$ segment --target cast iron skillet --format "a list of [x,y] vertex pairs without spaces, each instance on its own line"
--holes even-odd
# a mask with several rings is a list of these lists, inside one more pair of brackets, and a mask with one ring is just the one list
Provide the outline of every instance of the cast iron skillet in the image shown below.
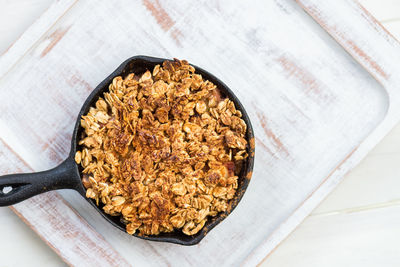
[[[35,173],[7,175],[0,177],[0,206],[5,206],[12,205],[31,197],[51,190],[64,189],[73,189],[79,192],[106,220],[119,229],[125,232],[125,225],[120,221],[120,217],[116,216],[111,216],[103,212],[102,207],[97,207],[94,200],[86,198],[85,193],[86,191],[81,180],[81,174],[82,168],[75,163],[74,156],[76,152],[81,147],[77,144],[83,132],[79,122],[82,115],[87,113],[90,107],[95,105],[97,100],[108,88],[114,77],[119,76],[125,77],[128,73],[144,73],[147,69],[152,70],[155,65],[160,64],[167,59],[142,56],[134,56],[122,63],[116,70],[97,86],[84,103],[78,116],[72,136],[72,140],[71,151],[67,159],[58,166],[50,170]],[[155,236],[141,236],[135,233],[134,236],[147,240],[169,242],[184,245],[193,245],[199,243],[206,235],[209,231],[222,221],[225,217],[231,213],[241,199],[249,183],[251,177],[254,161],[254,139],[253,130],[248,115],[239,100],[225,84],[213,75],[206,71],[194,65],[197,74],[198,73],[215,84],[223,95],[234,101],[236,108],[242,112],[243,118],[247,125],[247,129],[246,138],[249,143],[249,156],[244,165],[239,176],[238,187],[235,197],[231,200],[229,210],[214,217],[208,219],[203,229],[193,236],[187,236],[180,231],[176,231],[169,233],[165,233]]]

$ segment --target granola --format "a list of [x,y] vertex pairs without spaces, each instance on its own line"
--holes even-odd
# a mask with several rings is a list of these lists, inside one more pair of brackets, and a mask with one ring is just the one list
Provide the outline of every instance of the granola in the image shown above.
[[167,61],[140,75],[132,73],[123,78],[119,76],[114,78],[103,98],[99,98],[96,103],[81,119],[81,125],[84,129],[84,134],[79,142],[80,150],[76,152],[75,161],[83,167],[82,182],[86,189],[86,196],[95,200],[108,215],[121,216],[129,234],[154,235],[179,229],[186,235],[194,235],[202,229],[208,218],[228,209],[229,202],[234,196],[238,186],[238,177],[243,161],[247,158],[248,144],[245,138],[246,124],[241,118],[242,114],[228,98],[223,98],[215,85],[198,74],[188,62],[176,60]]

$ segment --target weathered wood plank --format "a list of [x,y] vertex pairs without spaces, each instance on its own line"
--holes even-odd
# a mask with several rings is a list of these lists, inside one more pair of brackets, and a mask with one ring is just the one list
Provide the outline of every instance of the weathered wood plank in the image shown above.
[[[38,196],[34,197],[13,206],[10,208],[41,237],[64,261],[71,265],[78,266],[129,266],[129,264],[110,246],[105,242],[103,237],[92,229],[87,222],[82,219],[65,201],[57,192],[49,192]],[[0,169],[3,174],[11,173],[32,172],[33,170],[19,155],[0,138]],[[65,242],[65,240],[70,240],[70,242]],[[79,197],[77,193],[76,197]]]
[[[400,84],[400,79],[397,75],[393,75],[397,69],[396,63],[400,58],[399,53],[387,53],[387,51],[400,49],[400,44],[365,8],[356,1],[348,0],[341,0],[348,7],[341,10],[342,15],[340,18],[336,16],[335,5],[333,2],[326,2],[322,3],[314,0],[297,0],[298,3],[303,6],[306,11],[336,40],[361,64],[380,82],[385,86],[396,86]],[[376,36],[375,42],[361,42],[367,36]],[[389,95],[393,93],[397,94],[397,92],[388,91]],[[359,18],[354,21],[353,17]]]
[[400,15],[398,11],[400,8],[400,2],[396,0],[357,0],[368,10],[374,11],[373,12],[373,14],[375,18],[382,22],[391,21],[395,20],[400,19]]
[[[272,251],[277,243],[277,240],[281,240],[285,237],[281,234],[293,231],[298,224],[304,219],[306,214],[310,213],[323,198],[338,184],[345,173],[356,165],[376,143],[384,137],[386,133],[398,123],[399,105],[392,103],[397,103],[399,96],[398,88],[399,80],[397,73],[397,67],[393,58],[399,57],[399,44],[358,2],[345,0],[333,3],[315,1],[313,0],[298,0],[297,2],[350,54],[373,76],[384,86],[388,94],[388,108],[387,113],[384,119],[367,138],[360,143],[357,149],[352,152],[324,181],[313,194],[306,199],[299,209],[296,210],[289,219],[282,224],[279,229],[262,244],[247,258],[246,263],[249,265],[257,263],[261,260],[262,253],[266,251]],[[373,45],[365,41],[366,38],[373,40]],[[343,15],[342,19],[337,18],[339,13]],[[342,6],[336,6],[339,2]]]
[[368,155],[358,166],[351,171],[341,183],[340,187],[338,188],[315,210],[312,212],[317,214],[364,206],[372,206],[377,203],[385,203],[389,204],[399,199],[400,195],[398,188],[400,188],[400,179],[397,178],[400,171],[400,166],[398,163],[400,156],[400,144],[399,140],[400,132],[400,125],[397,125]]
[[[73,193],[61,192],[64,198],[127,259],[141,266],[158,264],[171,265],[178,263],[182,266],[237,264],[246,259],[248,264],[258,262],[282,240],[315,206],[393,125],[399,119],[388,101],[398,101],[397,95],[382,87],[293,1],[254,1],[222,5],[217,1],[183,2],[146,0],[142,2],[122,1],[117,2],[80,0],[69,5],[55,23],[50,14],[42,20],[54,23],[43,32],[37,31],[35,44],[28,48],[24,46],[7,59],[0,58],[1,81],[0,99],[8,99],[0,104],[0,136],[34,171],[52,167],[67,156],[73,124],[80,106],[91,90],[121,62],[132,55],[145,54],[156,56],[185,58],[215,74],[228,84],[241,100],[251,117],[257,138],[256,163],[253,178],[247,193],[238,208],[200,244],[189,248],[135,239],[110,227],[95,211]],[[391,85],[395,69],[387,65],[386,57],[376,53],[376,47],[370,45],[363,48],[362,53],[353,48],[361,44],[366,36],[357,36],[354,40],[344,36],[354,44],[350,53],[385,86]],[[384,31],[366,31],[368,38],[383,37],[388,48],[397,51],[393,41]],[[346,1],[338,1],[336,9],[358,8]],[[369,21],[358,24],[365,28],[371,26]],[[303,0],[303,5],[312,3]],[[329,18],[327,22],[337,22]]]
[[[0,229],[0,235],[2,240],[1,249],[1,261],[3,266],[32,266],[51,267],[55,266],[60,267],[67,267],[66,263],[62,262],[61,258],[44,242],[40,238],[30,227],[30,226],[24,223],[10,208],[4,207],[0,207],[0,224],[3,226]],[[25,252],[22,258],[21,256],[21,251]]]
[[382,23],[383,26],[396,37],[397,41],[398,40],[400,39],[400,19],[394,21]]
[[30,47],[34,45],[37,41],[51,26],[54,23],[60,18],[61,18],[68,9],[77,0],[67,0],[65,1],[57,1],[48,8],[41,17],[34,22],[25,32],[23,35],[21,35],[15,43],[7,49],[7,53],[1,54],[0,79],[7,71],[11,70],[14,65],[17,61],[29,51]]
[[0,44],[0,55],[5,54],[12,45],[45,11],[51,4],[52,0],[29,0],[7,1],[7,0],[1,2],[2,9],[0,11],[0,34],[2,37]]
[[362,208],[345,210],[332,216],[324,214],[308,217],[301,226],[293,234],[289,236],[287,242],[282,243],[276,251],[269,258],[258,266],[262,267],[273,267],[278,266],[282,267],[301,266],[361,266],[365,267],[386,266],[399,266],[400,262],[398,241],[400,237],[400,229],[398,226],[400,222],[400,205],[399,201],[396,205],[374,209]]

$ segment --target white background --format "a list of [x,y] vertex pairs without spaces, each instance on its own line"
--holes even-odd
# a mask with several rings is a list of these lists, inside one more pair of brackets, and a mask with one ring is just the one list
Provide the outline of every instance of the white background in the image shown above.
[[[346,176],[344,180],[330,196],[260,265],[264,267],[283,266],[386,266],[400,266],[400,124],[365,158],[359,166]],[[66,266],[59,257],[27,226],[8,208],[0,208],[0,266]],[[52,2],[51,0],[0,0],[0,53],[4,53],[8,48],[40,15]],[[396,38],[400,39],[400,0],[361,0],[360,1]]]

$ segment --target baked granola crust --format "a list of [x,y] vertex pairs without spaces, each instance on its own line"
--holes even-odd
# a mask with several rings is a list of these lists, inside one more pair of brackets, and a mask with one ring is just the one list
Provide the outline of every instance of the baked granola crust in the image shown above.
[[129,234],[154,235],[180,228],[185,235],[194,235],[203,228],[208,216],[214,216],[227,210],[229,202],[235,195],[238,185],[238,174],[245,159],[248,155],[248,144],[245,137],[247,127],[234,103],[221,95],[217,87],[209,81],[203,79],[187,61],[175,59],[154,67],[153,72],[147,71],[139,76],[132,73],[123,78],[119,76],[114,78],[103,98],[99,98],[95,106],[90,108],[89,113],[81,117],[81,125],[84,129],[84,135],[79,142],[81,149],[75,153],[75,161],[83,167],[82,182],[86,189],[86,196],[96,200],[97,206],[102,202],[105,213],[115,216],[121,216],[126,224],[126,230]]

